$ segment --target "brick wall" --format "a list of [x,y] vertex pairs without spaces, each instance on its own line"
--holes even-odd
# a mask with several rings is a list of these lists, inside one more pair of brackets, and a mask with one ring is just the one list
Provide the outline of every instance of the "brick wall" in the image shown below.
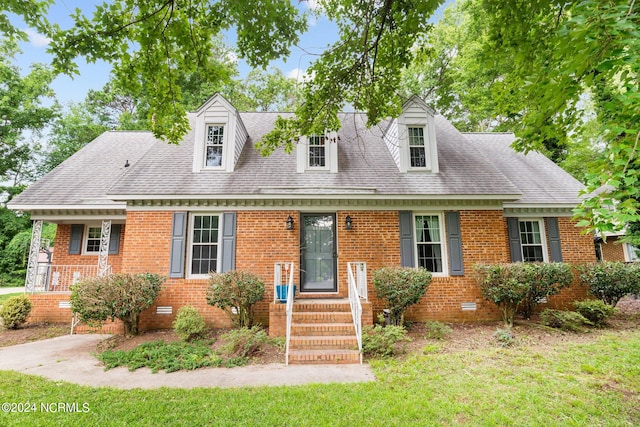
[[619,241],[618,237],[612,237],[607,237],[606,242],[601,242],[602,260],[615,262],[613,261],[625,262],[624,251],[622,243]]
[[[473,276],[473,265],[479,263],[495,263],[510,262],[506,221],[501,210],[460,211],[460,221],[464,258],[464,276],[434,278],[426,294],[418,304],[409,309],[407,316],[408,320],[475,321],[498,319],[500,315],[495,305],[484,300]],[[236,269],[253,272],[263,279],[266,285],[265,299],[256,306],[256,320],[266,326],[269,322],[269,307],[273,299],[273,269],[276,262],[294,261],[296,267],[295,282],[299,283],[299,212],[287,210],[275,211],[238,211],[236,237]],[[338,267],[338,294],[325,295],[333,297],[347,297],[347,262],[362,261],[367,263],[369,297],[374,320],[386,304],[376,297],[373,287],[373,271],[385,266],[396,266],[400,264],[400,249],[398,211],[368,211],[350,210],[336,212],[336,223]],[[122,229],[120,254],[109,256],[115,270],[129,273],[150,272],[167,276],[169,269],[173,211],[145,212],[127,212],[127,226]],[[179,307],[189,304],[198,307],[210,327],[226,327],[231,324],[226,313],[205,303],[208,280],[168,279],[156,303],[141,315],[141,329],[170,328]],[[594,262],[595,258],[591,236],[581,234],[569,218],[559,218],[559,224],[564,261],[571,263]],[[97,263],[96,256],[67,255],[70,226],[60,225],[54,263]],[[575,286],[552,298],[548,305],[552,307],[567,307],[570,301],[584,298],[587,290]],[[34,312],[34,318],[44,319],[43,311],[50,310],[57,313],[57,302],[50,306],[39,308]],[[172,314],[156,314],[157,306],[172,306]],[[463,312],[461,303],[476,303],[476,310]],[[286,230],[286,220],[289,215],[295,220],[294,230]],[[353,219],[353,228],[347,231],[344,225],[347,214]],[[70,312],[50,316],[70,319]]]
[[[52,260],[52,265],[85,265],[98,266],[98,254],[84,255],[72,255],[68,252],[71,229],[71,224],[58,224],[56,232],[55,249]],[[121,225],[120,244],[118,254],[110,254],[107,261],[112,268],[112,272],[120,272],[122,268],[122,262],[124,250],[124,242],[126,231],[125,225]]]

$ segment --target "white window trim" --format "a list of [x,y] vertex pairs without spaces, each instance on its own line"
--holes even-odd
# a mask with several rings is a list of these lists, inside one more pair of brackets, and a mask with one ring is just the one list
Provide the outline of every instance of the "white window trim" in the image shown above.
[[[202,170],[226,170],[226,162],[227,152],[230,148],[228,142],[229,135],[228,137],[229,126],[225,123],[205,123],[204,128],[204,136],[202,142]],[[207,166],[206,162],[207,162],[206,154],[207,146],[207,140],[208,128],[212,126],[223,127],[222,157],[221,160],[221,164],[218,166]]]
[[[96,251],[87,251],[87,248],[89,236],[89,228],[96,228],[100,229],[100,234],[102,234],[102,223],[88,223],[83,225],[82,247],[81,254],[83,255],[98,256],[100,252],[99,249]],[[100,239],[101,241],[101,236]]]
[[312,173],[316,172],[321,173],[338,173],[338,162],[337,133],[333,132],[321,134],[315,134],[311,136],[324,136],[325,140],[325,166],[311,166],[309,162],[309,136],[301,136],[296,148],[297,156],[297,173]]
[[[326,134],[314,134],[306,137],[306,151],[305,155],[306,159],[306,166],[307,170],[317,170],[322,171],[330,169],[330,163],[329,142]],[[324,147],[324,154],[325,166],[315,166],[310,164],[310,159],[311,155],[310,151],[312,147]],[[324,144],[316,146],[310,144],[310,138],[317,137],[324,138]]]
[[440,238],[442,262],[442,272],[433,272],[431,273],[433,277],[449,277],[448,254],[444,216],[444,212],[414,212],[412,219],[412,228],[414,247],[414,265],[419,268],[418,244],[416,230],[416,216],[437,216],[439,223]]
[[[542,218],[518,218],[518,234],[520,231],[520,222],[538,222],[540,228],[540,232],[541,244],[543,252],[543,262],[548,263],[549,261],[548,247],[548,243],[546,235],[545,222]],[[520,249],[521,257],[524,263],[524,256],[522,240],[521,235],[519,233],[520,242]]]
[[188,238],[187,249],[186,264],[185,268],[186,272],[185,278],[190,279],[206,279],[210,276],[207,274],[192,274],[191,271],[192,261],[193,227],[195,222],[194,217],[197,216],[218,216],[218,231],[216,267],[219,269],[221,260],[222,234],[223,230],[223,215],[219,212],[202,212],[199,211],[195,212],[190,212],[188,219]]
[[635,257],[635,259],[632,255],[632,252],[630,248],[630,246],[634,246],[627,243],[623,243],[623,250],[625,262],[640,262],[640,257]]
[[[418,124],[406,124],[407,144],[407,167],[409,171],[420,171],[431,170],[431,155],[429,147],[428,134],[428,128],[426,125]],[[425,166],[411,166],[411,147],[419,147],[410,144],[410,136],[409,129],[412,128],[421,128],[423,131],[423,145],[425,156]]]

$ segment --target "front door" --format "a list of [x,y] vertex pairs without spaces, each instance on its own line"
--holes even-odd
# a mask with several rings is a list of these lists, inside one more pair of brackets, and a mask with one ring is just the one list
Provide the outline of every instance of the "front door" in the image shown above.
[[301,235],[300,250],[301,258],[300,262],[301,268],[301,292],[337,292],[336,270],[335,229],[335,214],[301,214]]

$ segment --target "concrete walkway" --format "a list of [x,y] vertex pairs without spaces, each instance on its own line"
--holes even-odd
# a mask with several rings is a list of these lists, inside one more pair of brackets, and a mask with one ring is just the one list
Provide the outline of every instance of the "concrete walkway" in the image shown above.
[[24,285],[23,287],[0,287],[0,295],[7,294],[16,293],[20,293],[20,292],[24,293],[25,289]]
[[318,383],[346,383],[375,381],[375,377],[368,365],[287,365],[281,364],[255,365],[233,368],[205,368],[192,371],[181,371],[170,373],[161,372],[154,374],[148,369],[144,368],[131,372],[122,367],[105,371],[98,360],[90,354],[95,351],[97,343],[110,335],[69,335],[0,349],[0,370],[12,370],[27,374],[37,375],[56,381],[60,380],[82,385],[111,387],[123,389],[171,387],[175,388],[276,386]]

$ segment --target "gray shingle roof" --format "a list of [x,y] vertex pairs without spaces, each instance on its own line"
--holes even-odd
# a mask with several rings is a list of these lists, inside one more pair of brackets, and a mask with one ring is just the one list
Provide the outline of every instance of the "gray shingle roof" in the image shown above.
[[[281,148],[265,159],[254,148],[255,142],[271,129],[278,113],[240,113],[249,136],[233,173],[208,171],[192,173],[193,161],[194,131],[190,131],[181,145],[170,145],[156,139],[148,132],[106,132],[14,199],[10,207],[23,209],[52,205],[118,204],[112,200],[169,197],[175,198],[262,197],[280,198],[300,195],[385,198],[491,198],[529,203],[575,203],[581,185],[549,160],[538,154],[521,155],[514,152],[507,146],[514,137],[509,134],[461,134],[444,117],[436,116],[436,132],[440,169],[438,174],[416,172],[400,173],[382,139],[387,122],[367,130],[364,115],[357,113],[342,114],[343,127],[338,133],[340,140],[338,144],[339,173],[296,173],[296,154],[285,154]],[[192,130],[195,116],[190,115]],[[126,159],[132,165],[124,169]]]
[[512,182],[521,190],[523,196],[516,203],[521,204],[578,204],[580,201],[578,197],[580,191],[584,188],[582,184],[539,152],[517,153],[510,146],[516,138],[512,133],[465,133],[466,138],[481,151]]

